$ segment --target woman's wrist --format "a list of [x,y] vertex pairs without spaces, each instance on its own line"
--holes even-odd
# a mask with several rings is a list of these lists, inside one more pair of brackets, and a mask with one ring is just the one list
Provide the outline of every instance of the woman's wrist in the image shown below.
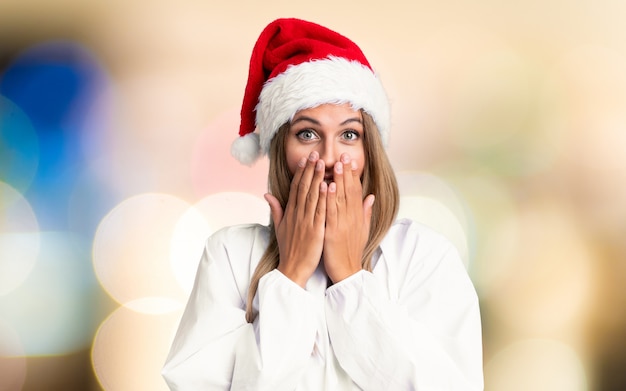
[[283,264],[279,264],[277,268],[281,273],[294,282],[303,288],[305,288],[307,282],[310,276],[310,273],[308,274],[302,271],[301,268],[295,267],[289,267]]

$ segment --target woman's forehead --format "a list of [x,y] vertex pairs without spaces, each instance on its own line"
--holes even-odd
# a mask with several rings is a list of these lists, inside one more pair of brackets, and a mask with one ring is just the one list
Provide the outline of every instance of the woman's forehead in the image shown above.
[[362,121],[361,109],[355,109],[348,103],[337,104],[331,103],[326,103],[314,107],[302,109],[295,113],[290,122],[294,122],[301,118],[306,118],[315,120],[320,119],[325,119],[331,121],[337,121],[342,122],[346,119],[350,119],[357,118]]

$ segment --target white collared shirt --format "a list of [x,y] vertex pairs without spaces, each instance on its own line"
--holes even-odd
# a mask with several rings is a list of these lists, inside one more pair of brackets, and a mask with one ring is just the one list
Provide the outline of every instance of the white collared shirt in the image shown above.
[[423,225],[404,219],[394,223],[372,258],[373,272],[361,271],[330,287],[322,266],[318,267],[304,289],[275,269],[261,278],[254,303],[258,316],[252,325],[245,321],[245,307],[250,278],[268,243],[269,228],[261,225],[244,225],[225,228],[215,233],[207,241],[196,277],[196,281],[162,374],[172,390],[184,391],[199,390],[412,390],[428,391],[456,390],[471,391],[483,389],[481,325],[477,295],[457,251],[448,240]]

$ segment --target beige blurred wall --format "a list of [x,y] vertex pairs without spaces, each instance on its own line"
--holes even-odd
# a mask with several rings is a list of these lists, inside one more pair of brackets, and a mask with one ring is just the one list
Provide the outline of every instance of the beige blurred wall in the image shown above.
[[[470,273],[483,303],[486,390],[617,390],[626,387],[623,369],[626,365],[626,188],[626,94],[626,2],[614,1],[420,1],[229,1],[30,1],[0,0],[0,66],[6,66],[20,50],[46,40],[68,39],[79,42],[94,54],[110,77],[109,155],[112,175],[102,177],[110,187],[129,196],[156,191],[192,203],[219,191],[243,191],[259,197],[264,190],[264,164],[246,170],[230,163],[217,167],[229,154],[215,148],[213,166],[193,171],[189,155],[200,141],[225,148],[237,133],[237,116],[246,79],[250,50],[260,30],[275,17],[294,16],[318,22],[339,31],[359,43],[384,82],[392,103],[393,129],[388,153],[396,170],[417,183],[428,175],[442,184],[425,189],[460,218]],[[32,363],[24,389],[33,389],[57,375]],[[46,364],[51,368],[63,359],[65,371],[94,371],[72,358],[58,358]],[[133,314],[121,317],[140,329],[150,322]],[[163,329],[173,328],[175,316],[165,319]],[[443,189],[453,192],[455,209]],[[157,384],[159,380],[147,379],[144,384]],[[419,185],[411,195],[419,197]]]

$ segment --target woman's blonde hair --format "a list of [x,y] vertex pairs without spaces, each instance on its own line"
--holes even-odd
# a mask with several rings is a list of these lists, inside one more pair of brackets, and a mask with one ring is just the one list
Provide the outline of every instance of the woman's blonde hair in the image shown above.
[[[373,194],[377,197],[373,206],[369,236],[363,253],[362,264],[365,270],[371,271],[371,259],[374,252],[377,248],[395,219],[399,205],[399,193],[396,178],[383,146],[377,126],[369,114],[362,111],[364,132],[363,140],[366,159],[366,163],[362,176],[363,198],[368,194]],[[287,204],[292,176],[289,171],[286,160],[285,141],[291,124],[285,123],[278,131],[272,140],[269,153],[269,167],[268,186],[270,193],[276,197],[284,209]],[[279,259],[279,251],[273,222],[270,220],[270,237],[268,246],[260,260],[251,278],[247,298],[246,319],[249,323],[253,322],[256,316],[253,309],[253,300],[258,288],[259,281],[267,273],[278,267]]]

